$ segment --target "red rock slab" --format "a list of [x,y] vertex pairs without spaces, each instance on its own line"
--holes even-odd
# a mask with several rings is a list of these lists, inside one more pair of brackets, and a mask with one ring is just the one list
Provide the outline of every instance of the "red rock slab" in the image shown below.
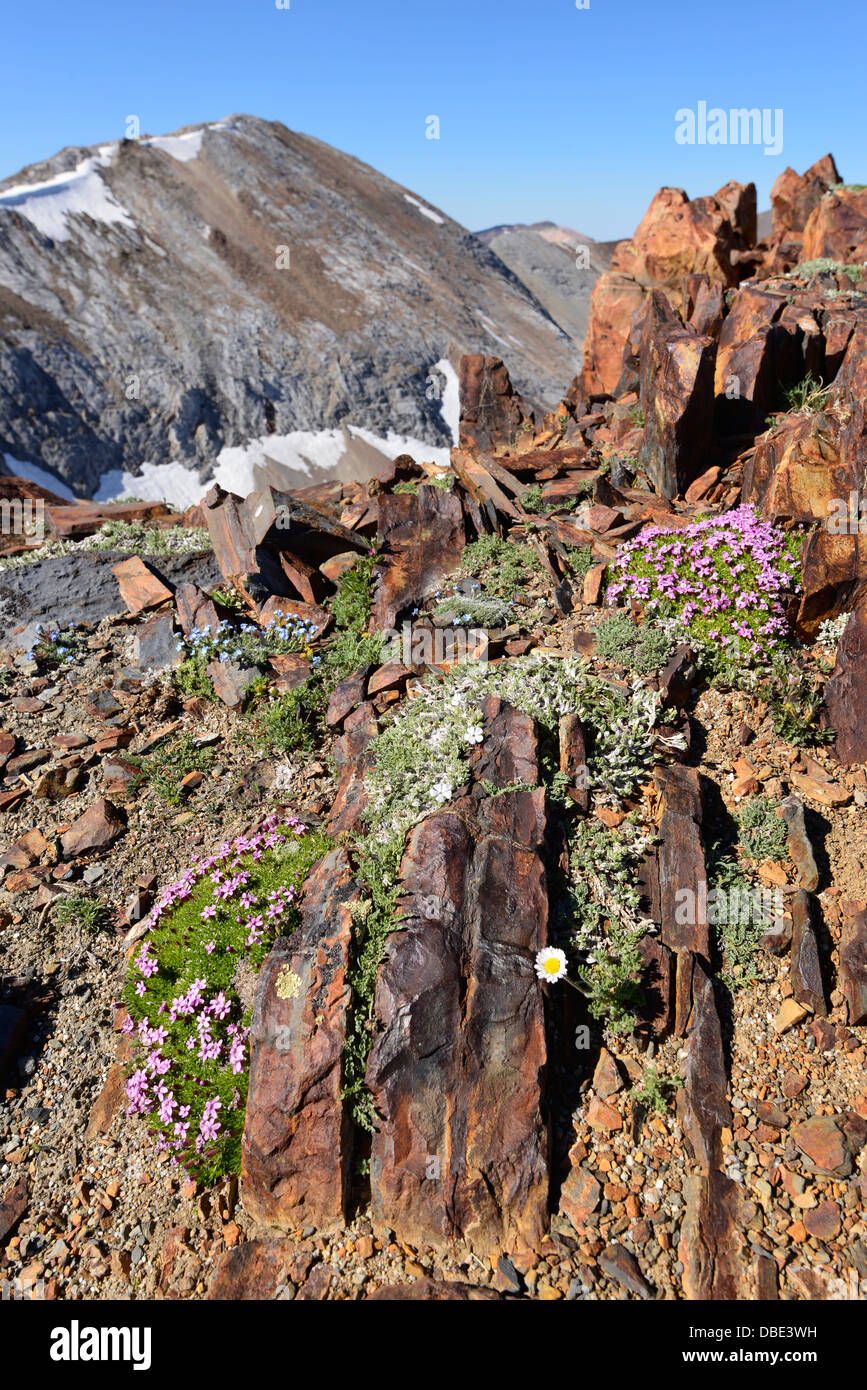
[[697,955],[690,953],[690,1005],[685,1034],[685,1056],[683,1064],[683,1087],[678,1101],[684,1135],[704,1173],[721,1166],[722,1150],[721,1131],[732,1124],[732,1116],[728,1096],[728,1083],[720,1022],[716,1006],[712,978]]
[[[400,1241],[442,1248],[458,1236],[484,1255],[536,1245],[547,1225],[547,1140],[543,1115],[546,1056],[542,994],[533,970],[534,955],[545,944],[548,912],[544,863],[545,810],[543,789],[477,797],[475,793],[427,819],[411,833],[401,868],[402,928],[389,937],[377,982],[374,1013],[378,1028],[368,1062],[367,1081],[380,1122],[371,1149],[371,1210],[376,1227],[393,1229]],[[503,706],[498,752],[491,748],[477,775],[534,765],[536,753],[531,721]],[[489,709],[489,727],[499,718]]]
[[228,708],[237,711],[242,708],[247,691],[261,673],[256,666],[243,667],[237,663],[214,661],[209,662],[206,669],[216,695]]
[[7,850],[0,857],[0,870],[10,867],[16,869],[28,868],[49,850],[49,845],[39,829],[35,828],[22,836]]
[[350,993],[348,971],[352,938],[351,904],[360,897],[345,850],[339,848],[320,861],[306,881],[300,925],[291,937],[278,938],[259,974],[252,1024],[250,1081],[242,1148],[242,1175],[244,1208],[258,1222],[287,1231],[310,1223],[320,1229],[340,1221],[345,1215],[350,1183],[351,1125],[341,1095],[343,1060]]
[[367,541],[326,512],[293,494],[267,487],[249,495],[243,505],[242,526],[254,547],[264,547],[275,552],[290,551],[293,557],[315,565],[343,550],[367,551]]
[[30,1181],[26,1172],[8,1187],[0,1200],[0,1245],[4,1242],[12,1233],[26,1211],[29,1203],[30,1187]]
[[46,523],[51,534],[56,538],[69,540],[80,539],[95,533],[104,523],[110,520],[128,522],[144,521],[164,525],[175,525],[179,520],[162,500],[147,502],[98,504],[87,502],[71,504],[49,505],[46,509]]
[[62,856],[67,859],[78,855],[107,848],[125,832],[126,822],[123,812],[106,799],[102,797],[84,812],[61,837]]
[[184,635],[189,635],[194,628],[203,629],[207,626],[213,633],[219,625],[219,616],[215,605],[205,592],[192,582],[186,581],[178,586],[175,595],[175,600],[179,624]]
[[570,798],[578,807],[582,813],[586,814],[589,808],[589,782],[587,768],[586,740],[580,718],[575,714],[568,714],[561,717],[559,724],[559,762],[560,770],[569,780],[567,791]]
[[344,732],[334,745],[333,755],[339,776],[338,789],[329,816],[327,827],[329,834],[335,837],[354,829],[368,802],[363,778],[373,764],[373,756],[369,746],[379,731],[372,704],[364,702],[349,716],[344,719]]
[[156,606],[172,598],[172,590],[136,555],[112,567],[112,571],[118,581],[121,596],[131,614],[136,614],[148,608]]
[[832,156],[828,154],[814,164],[802,176],[789,166],[778,177],[771,188],[771,199],[773,234],[775,238],[784,234],[803,233],[811,213],[818,206],[827,190],[842,181]]
[[673,951],[694,951],[706,961],[710,961],[710,933],[707,917],[707,874],[701,837],[702,802],[698,774],[694,769],[672,765],[656,768],[654,779],[659,799],[657,813],[659,828],[658,854],[660,903],[660,941]]
[[364,701],[367,679],[372,669],[371,665],[365,665],[341,680],[335,687],[331,695],[325,717],[325,723],[330,729],[340,725],[349,713]]
[[745,1240],[739,1228],[740,1200],[736,1184],[721,1172],[713,1169],[708,1173],[684,1178],[685,1212],[678,1253],[683,1266],[682,1284],[684,1297],[691,1301],[732,1301],[743,1297]]
[[15,736],[5,729],[0,729],[0,768],[4,767],[7,761],[15,751],[16,744],[16,740]]
[[837,650],[835,669],[825,687],[825,703],[831,725],[837,735],[833,750],[839,761],[846,767],[867,762],[867,596],[861,598],[851,613]]
[[387,662],[372,673],[368,681],[367,692],[369,698],[382,691],[394,689],[403,685],[412,672],[398,660],[392,660]]
[[199,503],[204,508],[211,544],[218,564],[224,577],[229,578],[255,573],[258,567],[255,555],[255,543],[247,531],[243,499],[215,485]]
[[259,611],[259,624],[264,627],[272,617],[287,618],[297,617],[314,624],[315,630],[311,635],[317,638],[324,633],[332,621],[331,616],[326,610],[316,605],[311,605],[297,599],[274,595],[269,597]]
[[293,1240],[252,1239],[224,1252],[219,1259],[210,1282],[207,1295],[208,1300],[225,1301],[273,1300],[282,1284],[292,1277],[290,1273],[298,1258],[298,1252]]
[[367,1295],[365,1301],[501,1301],[501,1294],[492,1288],[438,1280],[426,1277],[409,1283],[383,1285]]
[[867,911],[847,902],[843,904],[844,914],[842,937],[839,955],[839,986],[845,997],[847,1009],[847,1021],[851,1027],[867,1023]]
[[834,189],[824,196],[811,213],[804,230],[803,259],[808,260],[826,257],[844,264],[862,264],[867,256],[867,191],[852,189]]
[[325,595],[329,589],[329,585],[319,570],[286,550],[281,550],[280,555],[280,563],[284,573],[304,602],[315,606]]
[[811,842],[806,829],[803,801],[793,795],[783,799],[776,811],[787,827],[787,849],[789,857],[796,870],[799,887],[809,894],[815,892],[818,886],[819,876]]
[[817,910],[815,900],[806,892],[799,890],[791,899],[792,929],[790,964],[790,974],[794,998],[811,1010],[814,1015],[824,1016],[828,1013],[819,956],[818,942],[813,923],[813,914]]
[[591,293],[588,328],[584,346],[582,371],[570,388],[568,399],[575,400],[613,394],[619,383],[633,316],[643,305],[648,290],[629,275],[607,270],[596,282]]
[[110,1130],[114,1117],[125,1102],[125,1074],[123,1068],[117,1063],[113,1063],[109,1069],[107,1076],[99,1095],[91,1108],[85,1132],[85,1138],[91,1140],[106,1134]]
[[459,393],[459,441],[461,449],[485,451],[491,453],[515,453],[525,423],[533,424],[532,408],[515,391],[502,359],[476,354],[463,356],[460,366]]
[[382,539],[382,553],[376,568],[376,586],[372,608],[372,625],[379,630],[394,628],[401,613],[408,608],[417,605],[424,595],[433,593],[447,576],[458,568],[465,543],[465,527],[461,501],[457,494],[444,492],[438,488],[424,487],[416,494],[382,494],[379,498],[379,528]]
[[641,339],[640,362],[641,403],[645,418],[640,459],[657,492],[666,499],[685,493],[688,487],[708,466],[714,410],[714,371],[716,344],[712,338],[684,328],[661,291],[653,290],[650,296]]

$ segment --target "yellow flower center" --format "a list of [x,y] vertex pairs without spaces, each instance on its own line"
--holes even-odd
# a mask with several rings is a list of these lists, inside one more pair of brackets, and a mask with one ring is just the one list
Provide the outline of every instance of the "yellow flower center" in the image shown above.
[[543,968],[545,972],[551,975],[556,975],[559,971],[561,967],[561,962],[556,958],[548,958],[543,964]]

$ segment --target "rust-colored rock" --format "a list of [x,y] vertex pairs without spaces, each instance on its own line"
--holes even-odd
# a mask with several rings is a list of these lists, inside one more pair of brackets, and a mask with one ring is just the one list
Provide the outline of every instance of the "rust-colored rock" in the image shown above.
[[847,264],[862,265],[867,257],[867,190],[847,189],[835,189],[824,195],[811,213],[804,230],[803,259],[807,261],[817,258],[827,258]]
[[366,1296],[365,1301],[500,1301],[501,1295],[493,1288],[446,1281],[441,1281],[426,1277],[405,1284],[395,1285],[382,1285]]
[[124,813],[109,800],[102,797],[84,812],[61,837],[62,856],[67,859],[83,854],[108,848],[125,832],[126,824]]
[[846,1135],[840,1125],[838,1116],[815,1116],[793,1126],[791,1132],[794,1142],[810,1161],[815,1172],[845,1179],[852,1171],[852,1151]]
[[707,915],[706,869],[700,831],[702,808],[700,786],[697,771],[680,765],[656,768],[654,781],[660,799],[657,813],[660,842],[658,846],[661,942],[674,951],[694,951],[706,961],[710,960],[710,937]]
[[691,1002],[685,1037],[686,1056],[683,1065],[683,1087],[679,1099],[682,1128],[696,1159],[705,1173],[721,1166],[722,1152],[721,1129],[731,1126],[732,1119],[727,1090],[727,1077],[720,1022],[716,1006],[712,979],[699,958],[693,955],[691,962]]
[[613,273],[609,271],[599,277],[591,293],[588,329],[584,345],[582,370],[569,392],[571,398],[612,395],[618,387],[629,337],[631,320],[644,303],[648,291],[628,275]]
[[210,1282],[207,1296],[208,1300],[269,1300],[275,1297],[279,1288],[291,1278],[291,1272],[297,1257],[296,1247],[291,1240],[271,1240],[253,1239],[226,1251],[219,1259]]
[[685,1212],[678,1253],[684,1268],[682,1277],[684,1298],[691,1301],[732,1301],[745,1297],[741,1286],[745,1240],[739,1228],[739,1197],[736,1184],[716,1168],[707,1173],[687,1176],[684,1180]]
[[175,595],[175,601],[179,624],[184,635],[188,636],[194,628],[203,629],[207,627],[214,633],[219,623],[219,616],[215,605],[205,592],[192,582],[186,581],[178,586]]
[[824,1016],[827,1012],[819,955],[818,943],[812,920],[814,909],[812,896],[800,889],[791,900],[792,928],[790,974],[794,997],[800,1003],[806,1006],[817,1016]]
[[338,726],[364,699],[368,675],[372,669],[370,665],[365,665],[338,682],[331,695],[325,718],[326,725],[330,728]]
[[642,338],[641,353],[641,403],[645,417],[643,440],[639,457],[656,490],[667,499],[685,493],[689,484],[707,468],[714,409],[714,368],[716,345],[713,339],[684,328],[672,314],[667,301],[659,291],[652,291]]
[[382,494],[379,498],[379,528],[382,541],[381,557],[376,569],[377,582],[372,609],[372,622],[379,630],[395,628],[400,615],[436,590],[445,578],[458,568],[466,539],[462,506],[459,496],[433,487],[423,487],[415,494]]
[[105,1081],[99,1095],[91,1107],[85,1132],[85,1138],[91,1140],[108,1133],[114,1118],[125,1102],[125,1077],[123,1069],[118,1063],[113,1063],[110,1067]]
[[545,811],[543,790],[507,792],[486,796],[480,782],[536,781],[536,743],[532,720],[491,698],[485,708],[487,730],[473,795],[423,821],[410,835],[401,870],[403,927],[389,938],[376,986],[375,1015],[378,1027],[368,1064],[367,1081],[380,1120],[371,1152],[371,1206],[376,1226],[393,1228],[400,1240],[441,1248],[457,1235],[485,1255],[536,1244],[547,1225],[547,1142],[543,1115],[546,1056],[542,991],[533,969],[534,954],[545,944],[548,912],[544,862]]
[[848,1024],[852,1026],[867,1023],[867,911],[846,901],[843,905],[844,913],[843,929],[839,957],[838,984],[846,999]]
[[710,282],[719,282],[726,286],[735,284],[738,277],[730,258],[737,241],[727,210],[713,197],[702,197],[690,200],[682,189],[663,187],[655,196],[631,240],[620,243],[612,258],[611,270],[629,274],[641,284],[663,288],[679,293],[683,277],[689,274],[706,274]]
[[340,1221],[345,1213],[350,1180],[351,1136],[349,1118],[340,1095],[350,989],[347,977],[351,944],[351,903],[359,897],[344,849],[334,850],[314,868],[306,883],[300,925],[291,937],[279,938],[266,959],[258,979],[251,1031],[251,1073],[242,1148],[242,1174],[244,1207],[258,1222],[287,1230],[308,1224],[323,1228]]
[[587,1169],[576,1163],[562,1186],[560,1196],[560,1210],[571,1222],[576,1231],[582,1235],[585,1223],[598,1207],[602,1192],[600,1184]]
[[239,663],[214,661],[208,662],[207,671],[216,695],[228,708],[237,711],[242,708],[248,689],[262,673],[257,666],[242,667]]
[[864,594],[852,611],[837,649],[835,669],[825,687],[825,702],[830,723],[836,734],[834,753],[844,767],[867,762],[867,594]]
[[460,367],[459,394],[460,403],[459,442],[461,448],[492,453],[515,453],[523,439],[533,440],[532,410],[515,391],[504,363],[499,358],[473,354],[462,357]]
[[150,607],[155,607],[172,598],[172,591],[154,571],[136,555],[112,567],[112,572],[117,579],[121,596],[131,614],[136,614]]
[[344,719],[344,732],[334,745],[333,756],[339,775],[338,789],[329,816],[327,831],[333,838],[349,831],[355,826],[367,803],[363,777],[372,765],[373,758],[368,746],[379,731],[372,704],[365,702],[349,716]]
[[[856,438],[851,427],[842,429],[837,411],[823,411],[784,419],[759,440],[744,470],[743,501],[754,502],[769,520],[792,520],[805,523],[821,522],[834,524],[840,500],[847,504],[851,493],[863,487],[867,465],[867,441],[860,429]],[[858,424],[863,428],[863,413]]]
[[[804,174],[799,176],[793,168],[787,167],[777,178],[771,189],[772,222],[774,239],[786,235],[803,233],[812,212],[818,205],[829,188],[841,182],[832,154],[828,154],[811,166]],[[808,259],[805,251],[803,259]]]
[[789,857],[797,872],[799,886],[808,893],[815,892],[818,886],[819,877],[811,843],[806,828],[803,803],[798,797],[788,796],[780,804],[776,813],[785,821],[787,829],[787,846]]

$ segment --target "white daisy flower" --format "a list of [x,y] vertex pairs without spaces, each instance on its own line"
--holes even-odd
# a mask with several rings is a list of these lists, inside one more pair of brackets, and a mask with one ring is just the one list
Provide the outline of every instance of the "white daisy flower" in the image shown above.
[[565,954],[562,950],[548,947],[537,953],[535,960],[535,971],[539,978],[550,983],[554,983],[566,977],[567,962]]

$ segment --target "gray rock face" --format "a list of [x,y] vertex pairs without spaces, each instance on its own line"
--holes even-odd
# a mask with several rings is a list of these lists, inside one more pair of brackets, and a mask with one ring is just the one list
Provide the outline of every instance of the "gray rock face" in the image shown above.
[[[575,349],[522,284],[474,236],[362,162],[276,123],[242,115],[149,143],[147,136],[90,149],[68,149],[0,185],[0,452],[50,470],[82,496],[92,494],[106,471],[179,461],[205,478],[219,449],[271,434],[331,428],[344,422],[446,445],[452,442],[441,412],[441,387],[429,375],[435,362],[469,352],[500,353],[508,342],[510,371],[519,391],[542,403],[554,405],[575,373]],[[66,174],[64,196],[27,189]]]
[[[33,625],[38,622],[67,626],[72,622],[93,624],[107,616],[127,611],[111,567],[129,556],[113,551],[75,553],[43,560],[0,574],[0,649],[24,650],[34,638]],[[147,559],[170,587],[189,581],[210,589],[221,581],[221,574],[212,553],[201,554],[167,555]]]

